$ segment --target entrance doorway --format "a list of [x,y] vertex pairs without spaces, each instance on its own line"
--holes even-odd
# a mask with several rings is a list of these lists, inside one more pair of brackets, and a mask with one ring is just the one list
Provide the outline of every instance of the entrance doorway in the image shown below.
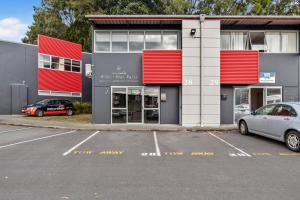
[[282,87],[280,86],[251,86],[249,87],[238,87],[234,88],[234,123],[235,123],[243,116],[247,115],[261,107],[268,104],[281,102],[282,100]]
[[250,93],[251,99],[251,104],[250,109],[251,107],[251,112],[256,110],[264,105],[264,97],[263,99],[264,89],[262,88],[252,88],[250,89],[251,95]]
[[156,124],[160,122],[160,87],[149,87],[127,86],[111,86],[111,123],[125,124],[128,123],[143,123]]

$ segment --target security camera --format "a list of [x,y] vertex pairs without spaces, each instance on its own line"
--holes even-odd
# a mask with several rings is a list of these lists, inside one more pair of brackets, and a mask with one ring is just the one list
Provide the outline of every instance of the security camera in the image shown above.
[[196,29],[191,29],[190,34],[192,36],[194,36],[196,33]]

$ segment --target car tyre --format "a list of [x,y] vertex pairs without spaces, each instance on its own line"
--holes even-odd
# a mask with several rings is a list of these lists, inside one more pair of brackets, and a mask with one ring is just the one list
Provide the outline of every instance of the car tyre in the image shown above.
[[248,129],[247,123],[243,120],[241,122],[240,120],[239,127],[239,132],[243,135],[248,135],[249,134]]
[[287,147],[291,150],[296,152],[300,152],[300,135],[297,131],[291,130],[293,131],[289,131],[286,135],[286,139],[285,140]]
[[36,112],[36,116],[39,117],[43,117],[44,114],[42,110],[38,109]]
[[72,109],[68,109],[66,112],[67,117],[68,116],[72,116],[73,114],[73,110]]

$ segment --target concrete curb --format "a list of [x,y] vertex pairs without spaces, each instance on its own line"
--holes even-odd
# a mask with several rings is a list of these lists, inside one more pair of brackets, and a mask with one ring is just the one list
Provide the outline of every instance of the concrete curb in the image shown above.
[[[43,128],[64,129],[74,129],[78,130],[95,131],[150,131],[173,132],[171,131],[179,132],[177,131],[186,132],[208,131],[227,131],[238,130],[236,126],[213,127],[181,127],[183,126],[177,127],[170,127],[158,126],[160,125],[153,127],[140,127],[142,126],[133,127],[124,125],[124,127],[120,126],[109,125],[105,125],[102,127],[90,127],[93,126],[98,126],[96,125],[79,125],[77,124],[70,127],[69,126],[49,125],[40,125],[42,124],[37,125],[29,123],[8,122],[2,121],[0,125],[10,125],[17,126],[30,127]],[[83,126],[90,126],[88,127],[81,127]]]

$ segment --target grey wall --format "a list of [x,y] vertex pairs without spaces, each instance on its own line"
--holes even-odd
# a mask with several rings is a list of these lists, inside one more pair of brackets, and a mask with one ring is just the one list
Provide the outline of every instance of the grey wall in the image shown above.
[[[299,83],[300,71],[300,56],[297,54],[284,54],[260,53],[260,60],[259,58],[260,65],[260,72],[276,72],[276,79],[274,84],[258,84],[256,85],[271,86],[282,86],[283,90],[283,101],[300,101],[300,95],[299,97],[300,91]],[[221,90],[221,94],[228,94],[227,101],[221,100],[221,124],[233,124],[233,87],[235,86],[229,85],[231,86],[222,85]]]
[[[25,83],[28,87],[28,103],[33,103],[39,100],[47,98],[53,98],[55,97],[38,96],[37,85],[37,77],[38,55],[38,50],[36,45],[29,45],[25,44],[0,41],[0,82],[1,80],[0,89],[0,97],[1,101],[0,106],[0,114],[12,114],[11,84],[20,84]],[[85,101],[91,101],[91,79],[87,79],[84,75],[84,70],[83,72],[83,95],[82,99]],[[91,54],[83,54],[83,60],[82,64],[83,70],[86,62],[91,62]],[[81,100],[81,98],[67,98],[73,100]]]
[[233,122],[233,87],[231,86],[223,86],[225,85],[221,86],[221,95],[226,95],[227,98],[225,99],[221,99],[220,104],[221,112],[221,124],[232,124]]
[[160,118],[161,116],[160,123],[163,124],[179,124],[179,88],[176,86],[163,86],[160,88],[160,92],[162,93],[166,93],[167,100],[165,101],[167,102],[161,102],[160,105]]

